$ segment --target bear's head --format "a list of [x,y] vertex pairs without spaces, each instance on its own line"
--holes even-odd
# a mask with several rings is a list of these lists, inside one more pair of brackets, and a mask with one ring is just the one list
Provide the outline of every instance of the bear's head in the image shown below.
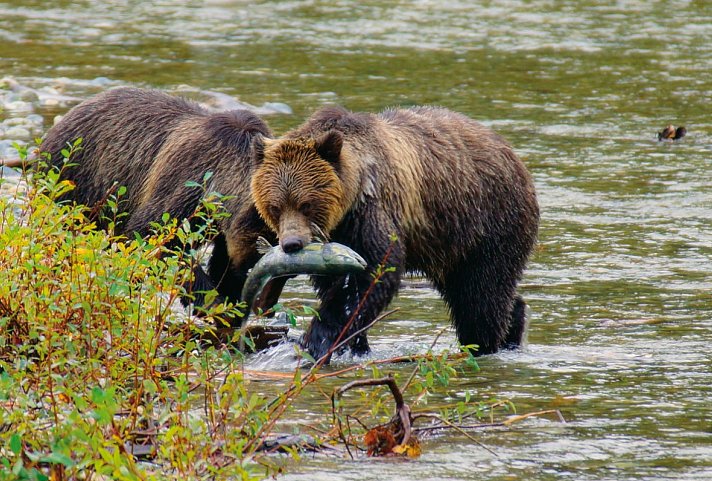
[[343,217],[345,212],[344,186],[339,175],[343,140],[341,132],[331,130],[316,137],[273,139],[261,138],[255,145],[256,168],[251,179],[252,194],[259,214],[279,238],[280,245],[285,252],[297,252],[315,237],[327,234],[335,228]]

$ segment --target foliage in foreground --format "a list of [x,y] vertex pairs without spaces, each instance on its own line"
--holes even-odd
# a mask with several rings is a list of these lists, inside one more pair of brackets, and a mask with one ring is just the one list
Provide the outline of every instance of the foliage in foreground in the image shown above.
[[[190,278],[196,252],[169,249],[175,239],[193,246],[215,234],[213,223],[223,213],[219,196],[206,195],[206,200],[194,215],[197,225],[166,218],[149,239],[125,239],[96,228],[90,211],[52,201],[71,186],[51,174],[35,174],[28,196],[0,199],[0,479],[255,479],[277,473],[280,465],[261,450],[264,441],[303,389],[337,373],[318,375],[319,362],[304,374],[299,369],[276,397],[267,397],[246,381],[241,354],[228,347],[201,345],[196,334],[206,329],[173,308]],[[363,392],[348,416],[342,414],[346,401],[337,401],[338,411],[330,412],[331,401],[326,394],[322,407],[324,423],[315,432],[326,433],[320,440],[356,447],[367,428],[363,423],[349,427],[349,419],[365,418],[386,422],[393,410],[386,391]],[[445,354],[422,359],[405,385],[418,401],[456,374],[453,361]],[[382,367],[375,363],[341,372],[364,376],[384,376]],[[206,319],[236,314],[232,305],[217,304],[207,310]],[[103,215],[115,213],[117,198],[109,197]],[[461,417],[470,399],[451,408]],[[475,404],[476,414],[487,413],[488,404]],[[457,357],[472,364],[471,356]]]

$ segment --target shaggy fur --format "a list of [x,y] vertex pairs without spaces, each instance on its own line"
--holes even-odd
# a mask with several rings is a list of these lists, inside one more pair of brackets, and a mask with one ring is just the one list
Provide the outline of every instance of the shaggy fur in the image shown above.
[[[260,256],[255,249],[256,238],[260,235],[274,239],[273,235],[258,215],[251,198],[249,181],[252,169],[252,143],[255,138],[272,136],[269,128],[258,116],[246,110],[212,113],[194,103],[157,91],[132,88],[120,88],[107,91],[78,105],[49,131],[40,148],[50,154],[51,164],[60,169],[62,179],[73,181],[77,187],[58,200],[69,200],[92,207],[102,205],[119,185],[128,188],[118,207],[125,215],[117,226],[118,233],[149,234],[150,223],[160,221],[163,212],[180,219],[189,217],[201,201],[203,189],[185,186],[187,181],[202,183],[206,171],[214,172],[207,191],[216,191],[230,197],[225,203],[226,210],[233,215],[221,222],[207,273],[197,267],[193,290],[202,291],[216,287],[221,295],[237,302],[248,270]],[[72,156],[68,165],[63,164],[61,150],[81,136],[81,149]],[[202,303],[202,297],[198,295],[197,303]]]
[[[349,331],[353,333],[367,325],[394,299],[403,273],[417,271],[426,274],[446,302],[460,343],[479,345],[479,355],[519,345],[526,326],[524,302],[515,289],[537,238],[539,211],[532,179],[524,165],[500,136],[473,120],[447,109],[428,107],[388,110],[378,115],[351,113],[337,106],[320,110],[302,125],[278,140],[264,140],[257,151],[258,165],[251,184],[258,213],[277,234],[284,250],[298,250],[322,230],[334,241],[349,245],[366,259],[370,267],[366,274],[332,278],[313,278],[322,305],[302,341],[316,359],[327,353],[373,281],[371,275],[388,253],[387,265],[394,267],[372,289]],[[355,355],[369,351],[365,332],[355,337],[349,346]]]

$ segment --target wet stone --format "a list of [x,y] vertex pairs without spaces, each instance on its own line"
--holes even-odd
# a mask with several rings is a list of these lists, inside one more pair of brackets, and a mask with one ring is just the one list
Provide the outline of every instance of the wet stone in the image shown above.
[[0,179],[8,180],[11,179],[19,182],[21,178],[21,174],[18,170],[4,166],[0,166]]

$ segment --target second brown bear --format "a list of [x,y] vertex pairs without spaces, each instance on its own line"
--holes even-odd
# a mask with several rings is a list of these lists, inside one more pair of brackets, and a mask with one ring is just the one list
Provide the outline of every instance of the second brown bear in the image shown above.
[[[258,212],[278,237],[284,251],[297,251],[312,239],[325,233],[334,241],[350,246],[367,260],[370,269],[362,275],[313,278],[321,305],[302,341],[314,358],[325,356],[352,316],[356,315],[347,335],[354,334],[370,324],[393,299],[405,272],[423,272],[446,301],[460,344],[476,344],[480,355],[519,345],[526,326],[524,302],[515,290],[537,238],[539,210],[532,178],[508,144],[493,131],[462,115],[442,108],[424,107],[389,110],[377,115],[350,112],[337,106],[319,110],[306,123],[277,140],[257,138],[257,168],[252,177],[252,192]],[[365,329],[349,343],[353,354],[365,354],[369,349]],[[387,255],[386,265],[394,267],[370,288],[374,271]]]
[[[256,211],[250,192],[254,139],[272,135],[270,129],[258,116],[246,109],[212,113],[195,103],[154,90],[123,87],[106,91],[76,106],[50,129],[40,147],[49,157],[49,164],[60,172],[60,178],[75,183],[75,188],[60,197],[59,201],[75,201],[97,211],[120,185],[126,187],[126,194],[118,200],[117,233],[137,233],[144,236],[150,233],[151,223],[160,221],[164,212],[181,220],[192,217],[205,192],[193,184],[202,182],[208,172],[213,174],[206,188],[228,196],[223,204],[231,216],[220,221],[219,234],[215,239],[207,273],[199,266],[194,269],[195,279],[189,288],[195,296],[195,305],[203,305],[203,292],[215,287],[221,297],[237,302],[248,271],[260,257],[255,247],[258,236],[275,239]],[[67,163],[61,152],[80,137],[83,142]],[[100,216],[98,223],[105,228],[108,222]]]

